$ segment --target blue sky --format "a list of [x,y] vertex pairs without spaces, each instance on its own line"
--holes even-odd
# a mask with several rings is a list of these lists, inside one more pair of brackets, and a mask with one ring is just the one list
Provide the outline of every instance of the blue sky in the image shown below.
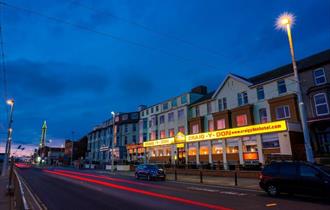
[[[285,32],[275,30],[274,23],[277,16],[284,11],[293,12],[297,18],[293,31],[297,59],[302,58],[326,49],[330,48],[330,1],[291,0],[261,1],[224,1],[170,0],[166,1],[138,0],[97,1],[85,0],[5,0],[8,4],[22,8],[5,7],[1,10],[8,82],[8,94],[15,99],[14,128],[14,143],[35,145],[39,143],[42,121],[47,119],[48,127],[48,138],[53,139],[53,145],[60,145],[64,139],[72,137],[71,132],[75,131],[75,138],[81,137],[96,125],[109,117],[112,110],[123,112],[136,110],[139,104],[153,104],[186,91],[199,84],[206,84],[210,90],[215,89],[227,73],[231,72],[248,77],[291,62]],[[32,10],[50,17],[55,17],[70,24],[64,24],[23,10]],[[4,142],[5,115],[2,111],[1,142]],[[79,25],[89,30],[80,29],[72,25]],[[0,109],[4,110],[5,104],[1,103]]]

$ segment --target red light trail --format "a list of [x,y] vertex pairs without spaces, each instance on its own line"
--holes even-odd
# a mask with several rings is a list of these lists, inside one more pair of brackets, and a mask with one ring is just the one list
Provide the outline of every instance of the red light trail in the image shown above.
[[122,190],[150,196],[165,199],[182,203],[192,205],[203,207],[211,209],[224,210],[229,210],[231,209],[222,206],[214,205],[196,201],[186,199],[173,196],[165,195],[157,193],[147,191],[133,188],[119,185],[106,182],[78,176],[67,173],[53,171],[47,170],[43,170],[44,172],[57,175],[66,177],[74,179],[88,182],[98,184],[104,186]]

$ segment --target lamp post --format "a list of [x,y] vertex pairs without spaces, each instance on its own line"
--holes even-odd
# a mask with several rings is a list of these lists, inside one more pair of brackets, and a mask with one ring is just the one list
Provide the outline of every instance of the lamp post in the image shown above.
[[285,12],[278,17],[276,23],[276,27],[277,29],[281,29],[287,32],[292,62],[294,74],[294,78],[296,86],[297,96],[298,100],[299,110],[301,121],[304,138],[305,147],[306,153],[306,157],[308,162],[314,162],[313,151],[311,146],[310,135],[308,126],[307,121],[305,105],[304,104],[301,89],[296,62],[295,58],[294,49],[291,31],[291,28],[294,23],[296,17],[292,14]]
[[111,171],[114,172],[114,147],[116,135],[115,122],[116,113],[112,111],[111,113],[112,115],[113,132],[112,146],[111,153]]
[[7,171],[8,160],[10,155],[11,148],[12,134],[13,129],[12,128],[13,118],[14,100],[12,99],[10,99],[5,102],[10,106],[10,109],[9,119],[8,128],[7,140],[6,144],[5,153],[3,165],[2,172],[2,176],[5,176]]

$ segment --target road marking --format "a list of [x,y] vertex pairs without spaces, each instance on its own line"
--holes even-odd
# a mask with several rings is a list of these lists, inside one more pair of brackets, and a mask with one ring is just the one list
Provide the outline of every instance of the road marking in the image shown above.
[[270,203],[265,205],[267,206],[265,207],[274,207],[278,205],[275,203]]
[[214,189],[205,188],[195,187],[187,187],[188,190],[193,190],[200,191],[209,192],[222,194],[231,195],[240,196],[244,196],[248,194],[244,193],[243,193],[231,191],[222,191]]

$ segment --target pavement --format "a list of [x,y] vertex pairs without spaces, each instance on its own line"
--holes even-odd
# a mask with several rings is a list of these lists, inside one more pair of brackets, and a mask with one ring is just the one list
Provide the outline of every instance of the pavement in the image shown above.
[[118,173],[112,174],[96,171],[57,169],[32,169],[18,169],[19,173],[30,187],[32,191],[49,210],[64,210],[68,209],[91,210],[116,209],[120,210],[131,209],[137,210],[142,209],[177,209],[181,210],[190,209],[219,209],[223,210],[236,209],[252,210],[272,208],[273,209],[283,209],[298,210],[311,209],[315,210],[322,209],[330,209],[330,205],[329,201],[323,199],[294,196],[295,197],[283,196],[272,198],[262,191],[250,189],[237,188],[230,186],[219,186],[194,183],[167,181],[157,181],[135,180],[135,178],[130,176],[124,176]]
[[2,177],[1,175],[0,177],[0,209],[3,210],[11,209],[11,197],[7,195],[6,194],[6,189],[8,182],[8,176]]

